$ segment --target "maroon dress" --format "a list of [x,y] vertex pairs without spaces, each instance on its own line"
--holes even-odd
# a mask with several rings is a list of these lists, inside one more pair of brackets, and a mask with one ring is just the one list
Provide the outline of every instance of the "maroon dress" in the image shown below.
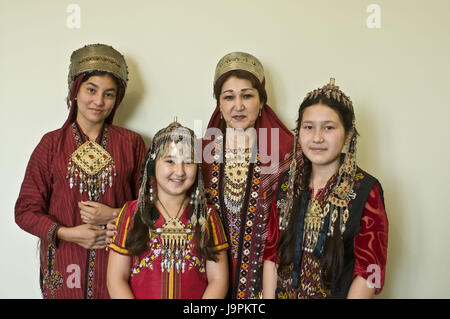
[[[82,138],[85,142],[89,138],[80,130],[77,138],[72,125],[64,125],[62,128],[45,134],[31,155],[15,208],[15,221],[22,229],[40,238],[40,284],[44,298],[109,298],[106,286],[106,273],[108,252],[104,250],[88,250],[74,243],[57,240],[56,233],[59,226],[72,227],[83,224],[80,214],[78,202],[89,200],[87,192],[80,193],[76,187],[71,189],[66,175],[71,154],[78,148],[77,139]],[[102,143],[115,162],[116,174],[113,178],[112,187],[107,186],[104,194],[100,194],[98,202],[111,207],[122,207],[126,201],[136,199],[139,188],[140,167],[146,152],[145,144],[140,135],[132,131],[106,123],[107,136],[103,135],[103,140],[96,143]]]

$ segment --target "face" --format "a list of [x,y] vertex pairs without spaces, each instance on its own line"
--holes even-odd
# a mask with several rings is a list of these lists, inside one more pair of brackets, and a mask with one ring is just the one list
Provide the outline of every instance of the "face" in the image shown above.
[[232,76],[223,83],[223,85],[221,90],[219,107],[228,128],[241,129],[245,130],[246,129],[254,126],[263,105],[260,99],[257,89],[253,88],[251,82],[246,79],[242,79]]
[[157,159],[155,163],[155,174],[158,190],[158,197],[167,196],[184,196],[194,183],[197,175],[197,166],[189,154],[185,155],[183,153],[183,148],[180,143],[176,144],[172,142],[171,146],[170,146],[166,155]]
[[92,76],[86,81],[82,83],[77,95],[77,103],[78,107],[77,116],[77,122],[90,125],[98,124],[102,124],[107,117],[111,114],[115,104],[117,92],[117,85],[113,78],[109,75],[104,75],[100,76]]
[[300,127],[299,137],[302,150],[305,156],[315,165],[325,166],[330,165],[334,165],[338,167],[340,163],[340,155],[346,140],[346,133],[342,122],[337,112],[328,106],[320,104],[316,104],[305,108]]

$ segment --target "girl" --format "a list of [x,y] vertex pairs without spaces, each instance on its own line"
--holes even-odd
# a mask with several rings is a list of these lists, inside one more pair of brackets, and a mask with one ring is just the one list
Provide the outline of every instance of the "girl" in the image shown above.
[[[278,183],[277,195],[272,207],[273,216],[279,215],[279,225],[271,225],[268,246],[275,247],[279,237],[279,228],[283,231],[276,250],[264,255],[264,298],[369,298],[382,290],[384,283],[387,247],[388,222],[384,206],[383,193],[380,183],[375,178],[359,168],[355,163],[357,134],[353,107],[350,100],[331,79],[329,84],[308,94],[300,106],[296,133],[299,143],[294,149],[294,154],[300,151],[303,155],[300,163],[292,162],[290,170],[281,177]],[[270,220],[277,221],[277,217]]]
[[193,160],[194,141],[195,137],[193,131],[175,122],[157,133],[153,140],[152,148],[147,155],[142,169],[141,184],[138,200],[126,203],[119,216],[116,224],[117,234],[110,245],[110,254],[107,273],[108,289],[112,298],[160,298],[165,299],[208,298],[224,298],[228,287],[228,268],[226,256],[228,245],[222,225],[213,207],[206,204],[201,169]]
[[127,65],[123,56],[112,47],[101,44],[92,44],[79,49],[72,53],[68,79],[69,85],[69,94],[67,100],[69,108],[69,116],[62,128],[45,134],[30,158],[15,209],[15,221],[22,229],[40,238],[40,281],[43,298],[109,298],[106,286],[106,269],[108,253],[103,249],[106,247],[104,226],[117,214],[124,203],[137,197],[140,167],[146,152],[145,144],[139,134],[112,124],[114,115],[124,96],[128,79]]

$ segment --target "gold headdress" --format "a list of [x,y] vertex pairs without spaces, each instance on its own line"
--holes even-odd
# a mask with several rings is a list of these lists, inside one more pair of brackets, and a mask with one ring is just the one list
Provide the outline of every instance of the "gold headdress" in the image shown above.
[[127,87],[128,77],[128,68],[125,60],[122,54],[110,46],[102,44],[90,44],[92,45],[87,45],[73,52],[71,56],[71,63],[69,69],[68,81],[69,87],[69,94],[72,87],[73,80],[80,74],[87,71],[94,71],[92,70],[105,71],[113,74],[123,82],[124,87]]
[[175,118],[174,122],[165,128],[161,129],[154,137],[152,144],[151,153],[151,158],[154,160],[166,154],[172,142],[176,144],[181,143],[184,148],[184,151],[189,150],[193,162],[195,135],[193,131],[177,122],[177,119]]
[[264,76],[264,70],[262,65],[258,59],[252,55],[244,52],[233,52],[228,54],[221,58],[216,67],[214,79],[214,84],[219,77],[227,72],[234,70],[244,70],[249,72],[252,74],[262,83]]
[[349,97],[344,94],[339,88],[340,87],[335,85],[335,78],[330,78],[330,82],[326,85],[311,92],[309,92],[303,101],[310,99],[314,99],[321,95],[325,96],[329,99],[333,99],[339,102],[344,104],[350,110],[353,115],[354,120],[354,112],[352,103]]

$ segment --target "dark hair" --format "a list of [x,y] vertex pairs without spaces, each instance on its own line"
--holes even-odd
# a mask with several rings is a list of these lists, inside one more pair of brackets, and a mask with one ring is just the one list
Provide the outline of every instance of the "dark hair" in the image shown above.
[[[322,279],[325,287],[329,288],[338,281],[342,273],[344,258],[344,245],[337,219],[334,225],[334,231],[332,237],[327,238],[321,259],[321,267]],[[301,207],[307,205],[307,201],[300,196],[301,192],[295,192],[294,197],[291,218],[286,230],[283,232],[277,248],[277,252],[280,259],[279,273],[287,269],[294,261],[294,251],[296,240],[302,240],[302,238],[298,239],[296,231],[299,215]],[[298,135],[304,112],[310,106],[318,104],[322,104],[327,106],[334,110],[338,115],[344,127],[346,135],[350,134],[353,127],[354,113],[349,107],[338,101],[319,94],[316,98],[307,99],[302,102],[299,108],[297,123],[297,135]],[[301,171],[302,178],[297,178],[295,182],[294,189],[302,189],[308,192],[312,168],[311,161],[303,155],[304,164],[302,173]],[[358,134],[355,127],[354,134]]]
[[216,81],[214,85],[214,96],[217,102],[218,107],[220,103],[220,96],[223,85],[230,77],[234,76],[240,79],[244,79],[249,80],[254,88],[258,91],[260,100],[264,106],[267,101],[267,94],[264,85],[264,79],[262,83],[257,79],[255,75],[247,71],[238,69],[239,70],[232,70],[221,75]]
[[120,86],[119,79],[111,73],[106,71],[94,70],[95,71],[85,72],[85,73],[80,85],[85,82],[90,78],[93,76],[103,76],[107,75],[114,80],[115,83],[117,87],[117,91],[119,90]]
[[[147,154],[142,165],[141,172],[141,186],[143,176],[148,176],[148,179],[144,187],[144,193],[146,197],[145,204],[142,211],[137,209],[133,218],[133,225],[128,233],[125,245],[132,255],[138,256],[145,252],[149,247],[149,230],[154,230],[155,228],[154,222],[158,219],[159,215],[156,206],[148,200],[149,195],[150,183],[155,179],[150,177],[155,176],[155,164],[156,160],[150,159],[151,153],[151,148]],[[212,236],[206,230],[202,237],[201,227],[197,225],[194,235],[195,248],[197,248],[200,254],[208,260],[217,261],[217,255],[219,252],[214,249],[214,244]],[[196,180],[189,193],[191,193],[197,189],[199,174],[197,174]],[[201,165],[197,164],[197,169],[201,169]],[[193,213],[193,209],[191,204],[187,204],[191,206],[191,213]],[[157,185],[153,185],[154,190]],[[193,215],[188,215],[188,219]]]

